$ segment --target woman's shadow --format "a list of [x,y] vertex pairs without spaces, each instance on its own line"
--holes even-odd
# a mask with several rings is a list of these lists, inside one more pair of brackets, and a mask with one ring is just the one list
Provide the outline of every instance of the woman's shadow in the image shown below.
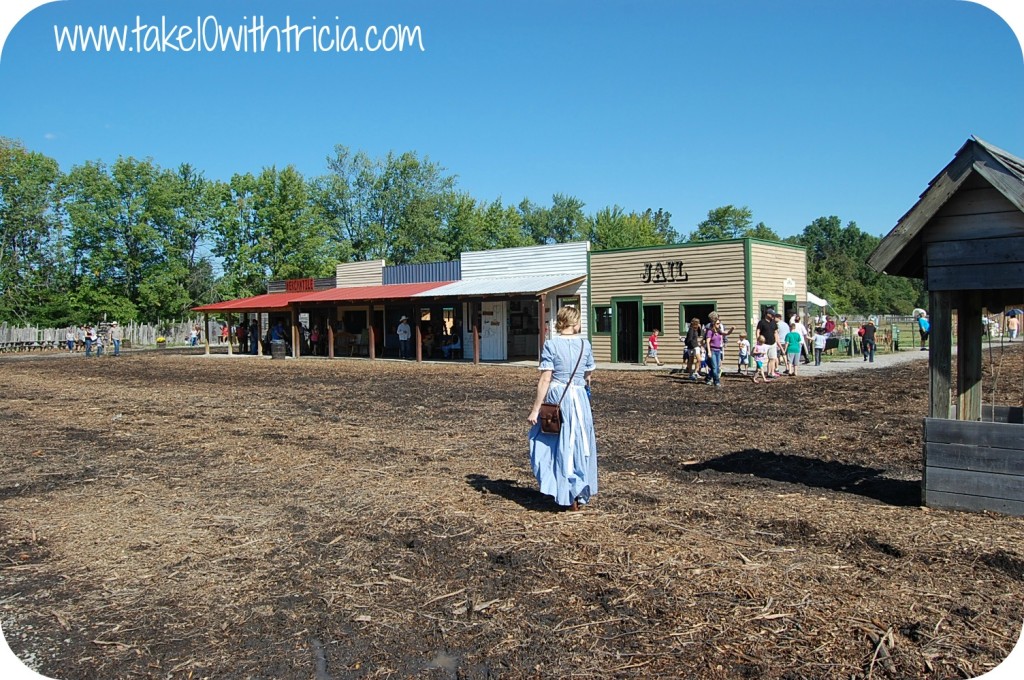
[[466,476],[468,484],[482,494],[491,493],[510,500],[531,511],[548,512],[558,512],[562,509],[549,497],[541,493],[536,488],[520,486],[515,480],[501,479],[494,480],[483,474],[470,474]]

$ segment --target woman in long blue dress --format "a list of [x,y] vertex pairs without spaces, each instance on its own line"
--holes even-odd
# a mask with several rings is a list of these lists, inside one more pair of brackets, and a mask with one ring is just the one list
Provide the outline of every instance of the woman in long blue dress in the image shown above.
[[[591,345],[581,334],[580,312],[575,307],[565,307],[558,311],[556,326],[557,335],[544,343],[539,366],[541,373],[533,406],[528,417],[532,427],[529,433],[531,465],[542,493],[552,497],[558,505],[577,511],[598,491],[596,442],[590,400],[586,390],[595,366]],[[558,403],[561,398],[562,427],[558,434],[543,433],[538,422],[541,403]]]

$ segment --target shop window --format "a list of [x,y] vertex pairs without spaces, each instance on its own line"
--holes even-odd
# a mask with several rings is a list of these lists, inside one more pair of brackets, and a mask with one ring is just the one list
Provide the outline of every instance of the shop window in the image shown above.
[[612,307],[609,305],[594,305],[594,333],[606,333],[610,334],[612,331]]
[[643,324],[645,334],[651,333],[655,328],[662,332],[664,329],[662,318],[662,306],[660,305],[643,305]]
[[703,326],[709,322],[709,314],[716,309],[715,303],[683,303],[681,307],[680,329],[688,328],[691,320],[696,317]]
[[758,318],[763,319],[767,310],[769,309],[773,309],[778,311],[778,303],[774,301],[759,301],[759,307],[760,313]]

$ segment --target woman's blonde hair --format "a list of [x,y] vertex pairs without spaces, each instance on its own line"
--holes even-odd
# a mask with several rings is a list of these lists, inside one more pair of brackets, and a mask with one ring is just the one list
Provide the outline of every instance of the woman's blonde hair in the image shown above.
[[561,333],[567,329],[572,328],[580,321],[580,311],[576,308],[571,306],[567,306],[560,309],[557,314],[556,323],[556,331]]

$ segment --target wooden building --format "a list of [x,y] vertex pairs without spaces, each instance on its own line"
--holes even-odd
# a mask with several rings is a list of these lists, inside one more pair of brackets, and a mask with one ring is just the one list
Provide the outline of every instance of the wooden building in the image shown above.
[[659,357],[666,363],[681,363],[683,348],[678,336],[684,335],[689,319],[698,318],[705,323],[710,311],[717,311],[724,324],[737,328],[726,347],[723,370],[736,366],[739,331],[744,330],[753,345],[752,331],[766,309],[773,308],[785,314],[787,319],[806,305],[807,274],[805,248],[782,243],[743,238],[739,239],[647,248],[591,252],[589,272],[590,330],[596,360],[620,363],[637,363],[643,359],[647,335],[656,327],[664,340],[659,344]]
[[[923,504],[934,507],[995,511],[1024,516],[1024,394],[1016,395],[1017,404],[999,406],[983,403],[982,310],[998,311],[1024,301],[1024,160],[973,137],[958,151],[955,157],[931,182],[919,200],[877,247],[867,261],[875,270],[894,275],[923,278],[928,292],[931,329],[929,356],[929,413],[924,422]],[[952,389],[952,333],[955,316],[957,341],[955,402]]]

